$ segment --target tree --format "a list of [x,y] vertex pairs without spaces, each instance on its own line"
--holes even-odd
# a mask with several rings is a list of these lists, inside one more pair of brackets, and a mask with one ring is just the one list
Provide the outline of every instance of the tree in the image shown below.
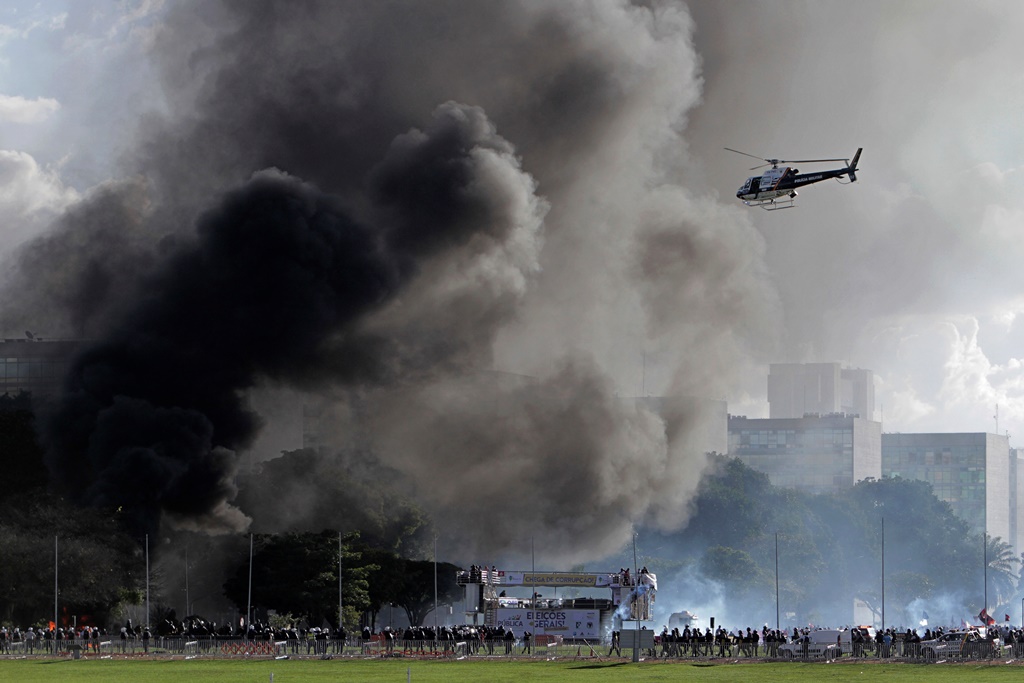
[[892,477],[879,480],[864,480],[834,498],[843,517],[841,521],[850,568],[850,587],[855,595],[874,605],[874,609],[880,611],[880,570],[883,548],[882,521],[884,518],[884,544],[886,572],[890,577],[905,572],[926,577],[934,591],[955,594],[977,581],[978,551],[972,540],[967,523],[955,515],[948,503],[938,499],[927,482]]
[[76,615],[79,623],[106,625],[111,613],[122,601],[135,599],[145,579],[145,564],[138,541],[125,534],[116,516],[97,509],[80,509],[39,491],[10,499],[0,510],[0,546],[3,550],[3,560],[0,564],[0,619],[18,624],[40,624],[53,619],[55,540],[58,575],[58,603],[63,615]]
[[990,602],[994,596],[994,605],[1005,605],[1014,594],[1014,590],[1019,579],[1018,570],[1020,559],[1014,554],[1012,546],[1004,541],[999,537],[991,537],[986,534],[987,556],[987,577]]
[[368,581],[368,599],[367,608],[370,618],[370,625],[372,629],[376,630],[377,615],[384,606],[397,603],[405,578],[405,567],[406,561],[389,551],[376,548],[368,548],[363,551],[364,560],[374,567]]
[[747,466],[737,458],[717,456],[712,459],[713,467],[702,479],[694,506],[695,512],[687,527],[690,534],[706,544],[720,544],[731,547],[741,547],[747,542],[764,534],[766,518],[763,512],[771,507],[765,505],[766,500],[774,497],[774,488],[766,475]]
[[[783,612],[795,612],[805,624],[815,610],[824,623],[849,623],[853,598],[860,598],[879,613],[881,609],[882,519],[884,523],[885,572],[896,581],[886,594],[887,606],[895,613],[917,599],[935,594],[968,595],[964,587],[977,586],[980,546],[966,522],[955,515],[949,504],[936,498],[929,483],[897,477],[862,481],[838,494],[812,495],[773,486],[765,475],[753,471],[737,459],[713,456],[714,467],[704,474],[694,505],[694,513],[685,529],[669,534],[644,531],[660,558],[685,560],[699,558],[700,576],[661,577],[668,586],[678,579],[698,587],[702,578],[723,582],[732,590],[743,591],[773,578],[776,532],[779,536],[779,602]],[[999,551],[1001,568],[992,573],[1000,582],[999,597],[1007,596],[1005,579],[1016,576],[1003,551]],[[745,614],[756,620],[773,599],[742,604]],[[742,566],[754,577],[754,583],[739,581]]]
[[[299,616],[314,626],[326,622],[336,628],[339,623],[337,610],[338,602],[338,532],[326,530],[318,533],[294,533],[255,536],[252,566],[252,605]],[[360,553],[353,546],[358,535],[350,534],[342,538],[342,576],[343,604],[360,611],[368,606],[367,577],[371,569],[363,563]],[[225,595],[243,611],[248,603],[249,565],[245,562],[225,584]]]
[[424,536],[426,517],[414,502],[399,490],[396,484],[401,478],[399,474],[377,463],[371,454],[362,452],[321,453],[312,449],[302,449],[283,453],[280,457],[261,463],[256,471],[242,478],[235,504],[253,519],[253,529],[259,533],[314,532],[327,528],[358,532],[364,545],[389,549],[397,553],[412,556],[426,551]]
[[[434,607],[435,563],[428,560],[405,560],[403,573],[405,578],[397,595],[396,603],[404,609],[412,625],[423,625],[423,619]],[[439,562],[436,566],[437,592],[438,606],[451,604],[458,601],[463,595],[462,587],[457,585],[456,576],[459,567],[449,563]]]

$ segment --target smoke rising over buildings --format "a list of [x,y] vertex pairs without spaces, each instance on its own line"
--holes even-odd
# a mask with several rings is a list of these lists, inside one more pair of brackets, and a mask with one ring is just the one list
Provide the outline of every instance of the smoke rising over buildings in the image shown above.
[[[532,534],[550,561],[580,560],[615,549],[641,521],[671,527],[682,524],[704,460],[686,438],[700,414],[654,415],[616,397],[622,386],[634,387],[641,355],[658,357],[660,391],[726,396],[740,370],[766,352],[776,300],[765,278],[762,241],[744,212],[679,185],[679,169],[690,163],[681,133],[701,91],[689,13],[679,4],[565,3],[202,3],[174,3],[150,38],[161,97],[140,122],[118,181],[94,189],[23,250],[5,291],[24,303],[4,311],[7,327],[42,317],[52,334],[95,339],[77,361],[48,436],[51,470],[82,500],[131,508],[148,529],[162,521],[212,530],[243,528],[245,517],[231,505],[238,454],[250,446],[262,424],[243,396],[255,386],[280,386],[360,403],[375,457],[410,476],[422,503],[466,552],[501,553]],[[489,369],[529,374],[534,380],[514,387],[484,380]]]
[[[51,467],[69,487],[90,483],[84,495],[89,501],[187,517],[226,513],[234,492],[231,486],[233,452],[250,446],[260,421],[243,403],[243,394],[264,377],[287,385],[386,381],[424,362],[412,340],[400,345],[401,329],[386,337],[360,328],[361,320],[389,303],[417,271],[417,261],[443,249],[472,248],[478,257],[499,261],[493,271],[516,267],[514,260],[495,255],[492,243],[503,246],[521,230],[536,230],[540,217],[507,210],[537,205],[514,194],[532,186],[479,110],[444,104],[428,130],[400,137],[373,175],[377,210],[383,216],[373,230],[354,221],[336,200],[277,171],[263,171],[198,219],[196,237],[172,248],[143,279],[141,296],[97,343],[77,358],[62,404],[51,421]],[[415,196],[425,185],[416,179],[429,168],[429,202]],[[500,277],[480,282],[500,290]],[[444,352],[433,351],[429,360],[443,361]],[[472,270],[472,256],[461,271]]]

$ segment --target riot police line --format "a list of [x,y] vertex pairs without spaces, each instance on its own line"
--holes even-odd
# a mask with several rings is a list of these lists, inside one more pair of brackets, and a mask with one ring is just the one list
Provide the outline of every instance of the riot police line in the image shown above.
[[[441,626],[437,631],[424,627],[351,633],[325,628],[252,629],[248,634],[189,634],[155,635],[146,627],[109,634],[98,628],[66,629],[0,629],[0,656],[76,657],[154,655],[193,657],[407,657],[430,658],[494,657],[629,657],[632,651],[619,645],[618,632],[611,633],[601,642],[565,641],[557,637],[533,637],[528,631],[518,636],[510,630],[480,626]],[[1024,630],[1011,628],[910,630],[888,629],[878,632],[865,626],[841,629],[724,629],[687,629],[666,629],[652,639],[653,646],[642,649],[643,658],[671,659],[834,660],[842,658],[929,662],[1024,657]]]

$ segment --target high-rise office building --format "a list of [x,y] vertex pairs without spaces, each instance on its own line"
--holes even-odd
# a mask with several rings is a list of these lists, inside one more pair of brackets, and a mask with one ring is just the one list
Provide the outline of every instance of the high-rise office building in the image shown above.
[[806,415],[826,415],[836,413],[855,415],[868,420],[874,420],[874,384],[872,371],[863,369],[843,369],[839,363],[787,363],[771,364],[768,381],[769,418],[800,418]]
[[56,341],[27,339],[8,339],[0,341],[0,394],[15,395],[23,391],[30,393],[35,397],[47,397],[55,395],[60,389],[65,378],[71,358],[81,343],[74,341]]
[[927,433],[913,434],[891,433],[882,435],[882,474],[930,482],[937,498],[949,503],[955,513],[969,524],[974,531],[986,530],[991,537],[999,537],[1020,549],[1019,540],[1013,536],[1020,531],[1016,521],[1019,472],[1015,453],[1010,452],[1007,436],[983,433]]
[[738,458],[750,467],[768,475],[773,485],[815,493],[832,493],[851,487],[857,482],[866,478],[881,478],[881,423],[844,414],[795,418],[753,419],[731,415],[728,422],[729,454]]

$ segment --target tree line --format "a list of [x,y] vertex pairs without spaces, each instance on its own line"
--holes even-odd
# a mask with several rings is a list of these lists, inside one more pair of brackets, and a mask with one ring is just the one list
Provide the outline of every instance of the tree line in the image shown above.
[[[881,560],[885,548],[885,601],[889,623],[916,624],[915,604],[940,603],[963,615],[977,614],[983,606],[987,583],[989,613],[1010,613],[1024,594],[1020,572],[1021,560],[1005,540],[974,533],[924,482],[893,478],[866,480],[834,495],[811,495],[773,486],[767,476],[730,457],[711,453],[712,466],[703,474],[689,521],[676,532],[644,531],[645,564],[658,567],[661,585],[698,592],[708,578],[723,586],[729,599],[745,605],[765,621],[774,621],[777,579],[780,607],[805,622],[845,623],[849,602],[856,599],[880,615],[882,607]],[[344,625],[375,624],[381,610],[392,604],[404,610],[411,624],[421,623],[434,604],[434,565],[429,548],[431,520],[400,487],[401,476],[378,465],[369,453],[299,450],[260,464],[240,475],[237,504],[253,521],[252,605],[319,624],[339,625],[339,566]],[[144,544],[120,509],[79,508],[47,488],[48,476],[28,396],[0,396],[0,530],[0,623],[23,625],[53,619],[54,569],[59,575],[60,618],[85,614],[97,624],[109,625],[122,606],[142,603],[146,586]],[[244,613],[249,601],[248,536],[225,540],[220,572],[211,589]],[[455,582],[456,565],[437,563],[438,603],[455,604],[462,597]],[[156,574],[157,598],[173,604],[171,581]],[[168,552],[162,543],[153,543],[155,554]],[[630,561],[611,558],[609,566]]]
[[852,601],[857,599],[880,618],[883,604],[883,559],[886,623],[916,626],[929,603],[964,616],[977,615],[983,607],[987,572],[989,613],[1011,613],[1024,592],[1019,572],[1021,560],[1004,539],[985,536],[954,514],[949,504],[938,499],[927,482],[898,478],[866,479],[836,494],[813,495],[772,485],[767,475],[751,469],[736,458],[711,453],[712,465],[701,481],[688,524],[679,531],[668,533],[650,531],[645,535],[650,555],[645,562],[664,565],[662,581],[696,591],[709,578],[721,585],[731,604],[743,604],[763,622],[775,623],[777,576],[780,608],[801,623],[847,623]]

